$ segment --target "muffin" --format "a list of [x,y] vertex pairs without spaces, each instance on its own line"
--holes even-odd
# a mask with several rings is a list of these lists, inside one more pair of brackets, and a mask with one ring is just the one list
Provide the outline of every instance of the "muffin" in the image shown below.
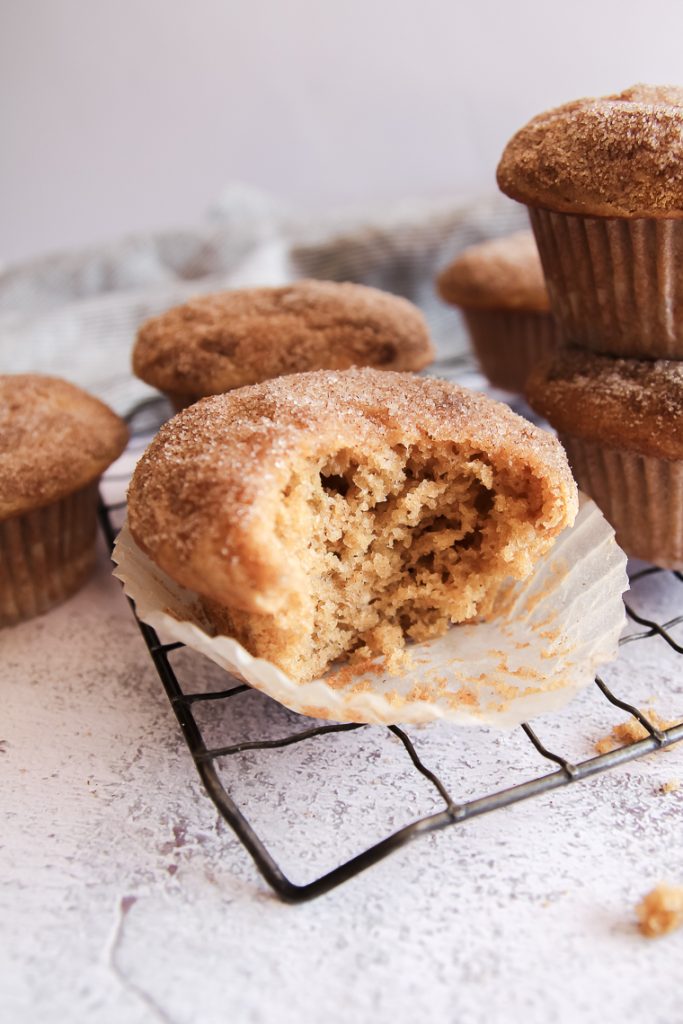
[[563,335],[576,344],[601,353],[644,358],[683,358],[683,88],[637,85],[617,95],[576,101],[537,116],[518,132],[507,145],[498,168],[498,183],[503,192],[528,206],[546,278],[552,309]]
[[100,401],[61,379],[38,375],[0,375],[0,627],[15,623],[42,613],[74,593],[85,581],[94,563],[99,476],[122,453],[127,441],[127,429],[122,420]]
[[319,369],[340,369],[365,365],[390,370],[421,370],[433,360],[435,354],[424,317],[408,300],[359,284],[302,280],[286,287],[245,289],[200,296],[147,321],[139,330],[133,353],[133,370],[138,377],[167,394],[177,410],[201,398],[290,373]]
[[594,499],[614,528],[618,542],[628,554],[670,569],[683,569],[683,363],[676,361],[649,361],[611,358],[571,347],[559,353],[552,363],[535,371],[527,385],[528,402],[557,429],[580,487]]
[[551,436],[487,397],[444,381],[370,369],[292,375],[202,400],[173,418],[160,431],[137,466],[128,494],[129,527],[136,544],[172,579],[200,595],[215,631],[235,637],[252,655],[270,660],[298,681],[317,678],[340,656],[353,654],[356,659],[395,654],[408,638],[419,641],[444,633],[449,624],[489,614],[499,583],[506,577],[524,578],[577,511],[577,491],[560,444]]
[[443,300],[462,309],[476,355],[484,373],[494,386],[513,392],[522,392],[529,372],[541,360],[553,353],[558,343],[556,326],[549,309],[549,302],[541,264],[533,235],[530,231],[522,231],[505,237],[492,240],[467,248],[437,278],[437,288]]

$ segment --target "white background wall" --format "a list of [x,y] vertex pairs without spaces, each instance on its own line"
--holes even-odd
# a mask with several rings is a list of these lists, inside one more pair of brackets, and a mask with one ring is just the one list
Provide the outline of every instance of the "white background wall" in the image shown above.
[[636,81],[683,82],[683,0],[588,0],[495,2],[491,0],[79,0],[0,0],[0,162],[0,259],[22,258],[43,250],[97,241],[125,232],[197,221],[228,180],[241,180],[272,191],[293,204],[308,207],[493,189],[496,159],[509,135],[535,112],[577,96],[615,91]]

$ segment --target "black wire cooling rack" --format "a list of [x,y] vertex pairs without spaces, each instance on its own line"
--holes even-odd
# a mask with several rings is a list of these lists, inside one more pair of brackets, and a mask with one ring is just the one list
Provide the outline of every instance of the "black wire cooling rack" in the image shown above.
[[[292,902],[302,902],[331,890],[423,834],[452,827],[470,819],[590,777],[683,740],[683,723],[662,730],[638,707],[619,699],[599,676],[594,680],[598,692],[609,704],[633,716],[645,729],[646,737],[603,754],[576,763],[546,747],[531,726],[525,723],[520,728],[541,757],[557,766],[554,770],[470,801],[456,802],[440,778],[424,764],[407,733],[397,726],[385,727],[400,741],[415,769],[433,786],[443,804],[443,809],[413,821],[308,884],[296,885],[286,876],[229,792],[229,784],[225,782],[231,757],[245,752],[287,747],[329,734],[369,728],[359,724],[324,724],[276,739],[252,739],[228,746],[212,747],[207,745],[193,710],[197,704],[211,705],[217,715],[230,715],[234,703],[251,688],[237,682],[223,690],[211,692],[192,692],[192,682],[185,689],[172,662],[174,652],[184,646],[180,643],[162,644],[154,629],[135,617],[208,795],[254,861],[263,878],[282,899]],[[669,632],[683,621],[683,614],[661,623],[637,613],[626,601],[627,616],[640,629],[621,639],[621,645],[658,637],[680,656],[683,648]],[[131,450],[141,450],[163,418],[164,403],[158,399],[138,405],[128,417],[132,428]],[[111,549],[126,502],[107,502],[103,496],[100,508],[101,526]],[[651,575],[665,573],[683,587],[683,574],[647,567],[631,576],[631,589]],[[683,588],[679,603],[683,609]]]

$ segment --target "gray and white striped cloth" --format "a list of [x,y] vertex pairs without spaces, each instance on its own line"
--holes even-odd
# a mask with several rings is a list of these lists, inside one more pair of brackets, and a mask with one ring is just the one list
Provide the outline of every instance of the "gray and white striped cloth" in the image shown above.
[[439,352],[439,375],[461,375],[467,344],[459,315],[440,301],[434,291],[434,275],[462,249],[478,241],[517,230],[526,223],[526,211],[500,196],[445,202],[406,202],[383,211],[333,214],[318,218],[295,216],[264,195],[242,186],[229,187],[201,227],[128,237],[101,247],[40,257],[0,272],[0,372],[42,372],[63,376],[98,395],[123,414],[152,391],[131,375],[130,349],[140,321],[198,293],[241,286],[281,284],[302,276],[367,283],[407,297],[423,308]]

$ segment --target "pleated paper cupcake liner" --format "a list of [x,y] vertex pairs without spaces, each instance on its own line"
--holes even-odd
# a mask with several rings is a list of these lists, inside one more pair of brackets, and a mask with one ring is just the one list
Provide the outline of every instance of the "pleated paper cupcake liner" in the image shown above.
[[212,635],[196,595],[173,582],[137,546],[125,526],[114,547],[115,575],[123,582],[126,594],[134,600],[138,616],[156,629],[165,642],[181,641],[297,713],[335,721],[384,724],[421,723],[442,719],[465,725],[492,725],[507,729],[542,713],[558,709],[593,679],[598,666],[615,658],[618,639],[624,623],[622,594],[627,587],[626,558],[615,542],[614,533],[594,503],[584,498],[575,525],[561,534],[551,551],[539,562],[533,575],[524,582],[509,581],[500,587],[494,617],[484,622],[451,627],[444,636],[410,647],[410,663],[398,674],[390,674],[379,661],[371,671],[355,671],[353,666],[345,665],[312,682],[296,683],[274,664],[254,657],[233,638]]
[[554,212],[530,207],[529,212],[543,266],[552,308],[563,335],[575,344],[597,352],[635,358],[683,358],[683,218],[595,218]]
[[616,531],[617,540],[627,554],[668,569],[683,570],[683,461],[670,461],[616,449],[569,436],[560,436],[573,471],[581,488],[594,499]]
[[86,487],[54,503],[0,522],[0,626],[16,623],[43,613],[78,590],[89,574],[94,563],[97,519],[98,480]]
[[523,393],[528,376],[538,363],[546,359],[556,351],[559,341],[558,331],[554,319],[550,313],[519,310],[465,310],[464,315],[470,334],[473,348],[484,373],[493,386],[512,392]]

